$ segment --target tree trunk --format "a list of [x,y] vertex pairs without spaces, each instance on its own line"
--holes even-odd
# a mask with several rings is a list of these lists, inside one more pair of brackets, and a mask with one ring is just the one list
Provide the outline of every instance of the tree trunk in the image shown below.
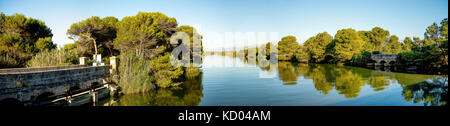
[[92,38],[94,42],[95,53],[94,60],[95,61],[97,61],[97,57],[98,53],[97,47],[96,40]]

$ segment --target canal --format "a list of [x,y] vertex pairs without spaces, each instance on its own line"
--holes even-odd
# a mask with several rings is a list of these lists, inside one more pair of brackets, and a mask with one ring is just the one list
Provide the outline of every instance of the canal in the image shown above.
[[216,55],[208,55],[203,60],[201,72],[193,77],[187,79],[181,87],[168,89],[159,89],[155,91],[141,94],[123,95],[119,97],[113,97],[102,100],[95,105],[100,106],[238,106],[242,105],[269,106],[425,106],[433,106],[446,105],[448,101],[447,95],[448,89],[448,81],[447,77],[441,78],[437,75],[429,75],[389,72],[356,67],[344,66],[339,66],[328,64],[302,64],[286,62],[273,63],[269,65],[261,65],[257,62],[233,57]]

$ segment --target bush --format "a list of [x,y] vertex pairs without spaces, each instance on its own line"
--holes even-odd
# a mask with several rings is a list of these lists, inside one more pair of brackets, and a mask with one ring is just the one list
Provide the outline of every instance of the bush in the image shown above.
[[171,54],[166,52],[163,56],[159,56],[153,60],[151,60],[149,65],[150,67],[150,73],[154,82],[155,81],[157,86],[163,88],[177,86],[182,83],[174,82],[180,79],[180,78],[183,74],[183,70],[181,64],[177,67],[172,66],[170,62],[170,58]]
[[362,52],[354,56],[350,62],[350,64],[360,66],[364,66],[365,64],[370,62],[371,58],[371,53],[367,51],[362,51]]
[[406,65],[413,65],[422,64],[423,60],[424,62],[424,57],[425,57],[424,53],[415,51],[410,51],[412,52],[408,52],[400,53],[399,56],[400,63]]

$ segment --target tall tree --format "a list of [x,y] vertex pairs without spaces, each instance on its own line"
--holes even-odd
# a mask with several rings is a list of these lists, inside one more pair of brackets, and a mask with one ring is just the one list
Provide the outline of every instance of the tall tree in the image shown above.
[[336,43],[335,44],[335,59],[339,61],[344,61],[349,60],[356,54],[360,53],[362,49],[364,43],[362,39],[354,29],[348,28],[349,29],[345,29],[339,30],[335,36]]
[[425,40],[424,38],[425,42],[425,45],[432,45],[437,44],[439,36],[439,25],[438,27],[437,23],[433,22],[433,24],[427,27],[426,32],[424,34]]
[[403,41],[403,51],[405,52],[409,52],[413,50],[414,46],[413,42],[410,37],[405,37]]
[[375,46],[373,42],[372,43],[371,39],[373,36],[372,32],[370,31],[358,31],[359,35],[363,40],[364,41],[363,50],[370,52],[376,51],[375,50]]
[[440,24],[442,25],[439,27],[440,32],[440,36],[444,38],[446,40],[448,40],[448,18],[444,18],[441,22]]
[[32,58],[31,56],[43,50],[52,49],[57,46],[50,40],[53,35],[50,28],[46,26],[44,22],[40,20],[32,18],[28,18],[21,14],[6,15],[2,12],[0,15],[0,62],[6,61],[10,63],[0,63],[4,67],[21,67],[25,65],[25,62]]
[[389,41],[387,45],[386,45],[384,49],[386,49],[382,52],[389,54],[397,54],[401,52],[402,52],[402,46],[400,42],[399,43],[399,38],[395,35],[393,35],[389,37]]
[[424,47],[425,45],[423,40],[422,40],[418,37],[413,37],[413,41],[415,49],[415,50],[419,50],[419,49]]
[[166,48],[170,48],[170,44],[168,39],[176,30],[178,24],[175,18],[169,17],[159,12],[139,12],[136,16],[132,16],[124,17],[121,22],[117,25],[118,29],[117,37],[114,42],[114,47],[122,52],[129,51],[134,51],[137,56],[144,56],[148,58],[154,58],[158,54],[164,52]]
[[279,41],[277,45],[278,45],[278,60],[289,61],[293,59],[295,55],[294,56],[295,52],[299,46],[299,45],[295,36],[286,36],[282,38],[281,41]]
[[297,49],[295,53],[295,57],[298,62],[304,63],[308,63],[310,59],[310,56],[307,52],[305,48],[306,47],[304,47],[300,45],[299,46]]
[[97,16],[93,16],[89,18],[71,25],[70,29],[68,29],[67,34],[71,36],[69,38],[74,40],[78,47],[78,52],[82,55],[86,55],[101,54],[107,56],[112,56],[116,52],[112,45],[113,41],[116,37],[116,33],[117,31],[115,26],[118,21],[118,19],[114,17],[109,17],[101,18]]
[[333,39],[333,37],[326,32],[322,32],[324,33],[320,33],[315,36],[308,39],[304,44],[305,47],[308,53],[310,54],[313,61],[314,62],[320,62],[324,60],[326,55],[325,56],[326,47]]
[[385,30],[379,27],[374,27],[371,31],[372,34],[370,36],[370,41],[374,46],[374,51],[381,51],[384,47],[386,43],[388,40],[388,38],[390,34],[388,30]]

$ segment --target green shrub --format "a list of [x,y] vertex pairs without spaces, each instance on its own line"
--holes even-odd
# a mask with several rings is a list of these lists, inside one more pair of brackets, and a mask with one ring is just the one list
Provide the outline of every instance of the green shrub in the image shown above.
[[170,62],[170,58],[171,54],[166,52],[163,56],[159,56],[153,60],[150,61],[150,67],[151,73],[150,73],[153,78],[153,79],[157,86],[163,88],[177,86],[182,83],[177,82],[183,74],[183,70],[181,65],[174,67]]

